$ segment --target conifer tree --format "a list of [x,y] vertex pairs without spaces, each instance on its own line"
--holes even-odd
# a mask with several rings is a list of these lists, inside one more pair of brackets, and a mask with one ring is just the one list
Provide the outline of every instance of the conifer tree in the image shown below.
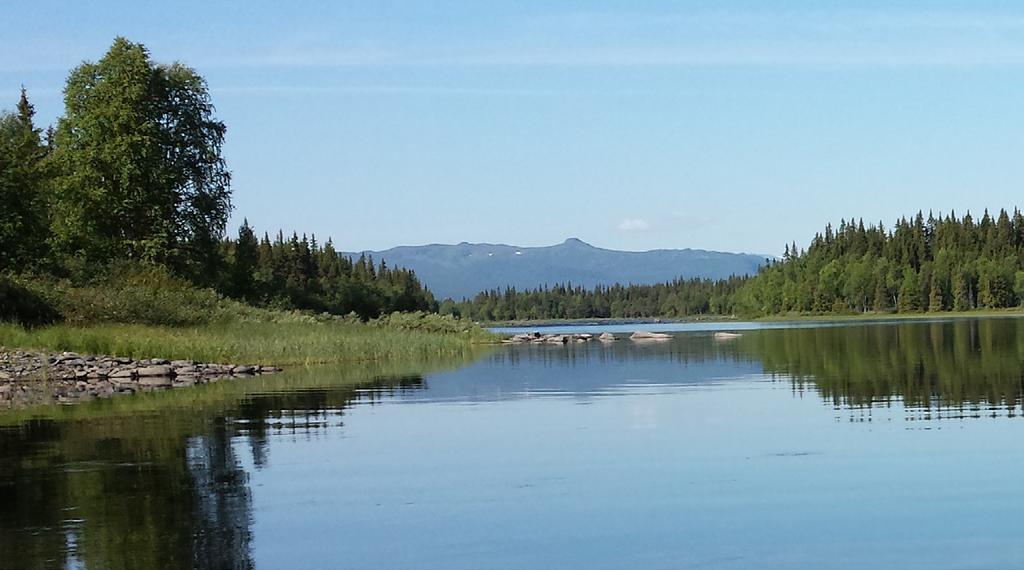
[[35,112],[23,86],[15,112],[0,114],[0,206],[0,270],[10,268],[24,269],[42,264],[47,254],[48,224],[46,202],[47,180],[44,163],[46,148],[34,123]]

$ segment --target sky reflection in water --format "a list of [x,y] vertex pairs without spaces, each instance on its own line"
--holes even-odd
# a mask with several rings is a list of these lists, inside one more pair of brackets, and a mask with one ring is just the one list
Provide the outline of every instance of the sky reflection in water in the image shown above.
[[709,568],[1021,567],[1024,555],[1017,546],[1024,524],[1015,513],[1024,495],[1016,470],[1023,427],[1020,402],[1024,360],[1024,320],[987,320],[751,330],[733,342],[716,342],[708,331],[690,331],[667,343],[501,347],[469,366],[442,372],[322,370],[286,375],[239,393],[212,393],[186,418],[169,406],[127,416],[38,421],[0,431],[0,566],[46,567],[45,559],[75,559],[87,567],[139,566],[151,561],[164,567],[535,568]]

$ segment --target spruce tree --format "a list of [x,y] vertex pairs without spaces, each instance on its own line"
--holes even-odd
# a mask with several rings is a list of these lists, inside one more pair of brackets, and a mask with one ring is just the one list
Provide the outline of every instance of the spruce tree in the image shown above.
[[44,162],[46,151],[40,136],[40,131],[34,124],[35,109],[28,100],[27,92],[23,86],[15,112],[0,114],[0,206],[0,269],[25,269],[45,264],[48,255],[47,242],[49,234],[46,203],[47,179]]

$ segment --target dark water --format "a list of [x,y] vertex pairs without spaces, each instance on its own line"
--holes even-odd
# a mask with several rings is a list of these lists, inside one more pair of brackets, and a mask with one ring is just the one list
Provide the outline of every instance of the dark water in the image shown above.
[[391,363],[385,366],[297,371],[274,377],[43,411],[35,419],[0,415],[0,510],[0,567],[7,568],[619,568],[1024,568],[1023,475],[1024,319],[989,319],[750,330],[734,341],[716,342],[709,331],[682,332],[671,342],[500,347],[473,363]]

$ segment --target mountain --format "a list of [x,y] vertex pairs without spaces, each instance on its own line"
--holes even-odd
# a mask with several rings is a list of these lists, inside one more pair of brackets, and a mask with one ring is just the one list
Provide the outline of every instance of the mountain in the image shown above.
[[471,297],[482,290],[512,286],[522,289],[567,282],[588,287],[621,283],[647,284],[692,277],[723,278],[733,275],[753,274],[765,260],[765,256],[687,249],[675,250],[663,249],[640,252],[621,251],[599,248],[572,237],[561,244],[544,247],[522,247],[499,244],[472,244],[464,242],[456,245],[435,244],[419,246],[401,246],[386,250],[346,253],[351,256],[370,255],[378,262],[382,259],[390,266],[410,267],[438,299]]

